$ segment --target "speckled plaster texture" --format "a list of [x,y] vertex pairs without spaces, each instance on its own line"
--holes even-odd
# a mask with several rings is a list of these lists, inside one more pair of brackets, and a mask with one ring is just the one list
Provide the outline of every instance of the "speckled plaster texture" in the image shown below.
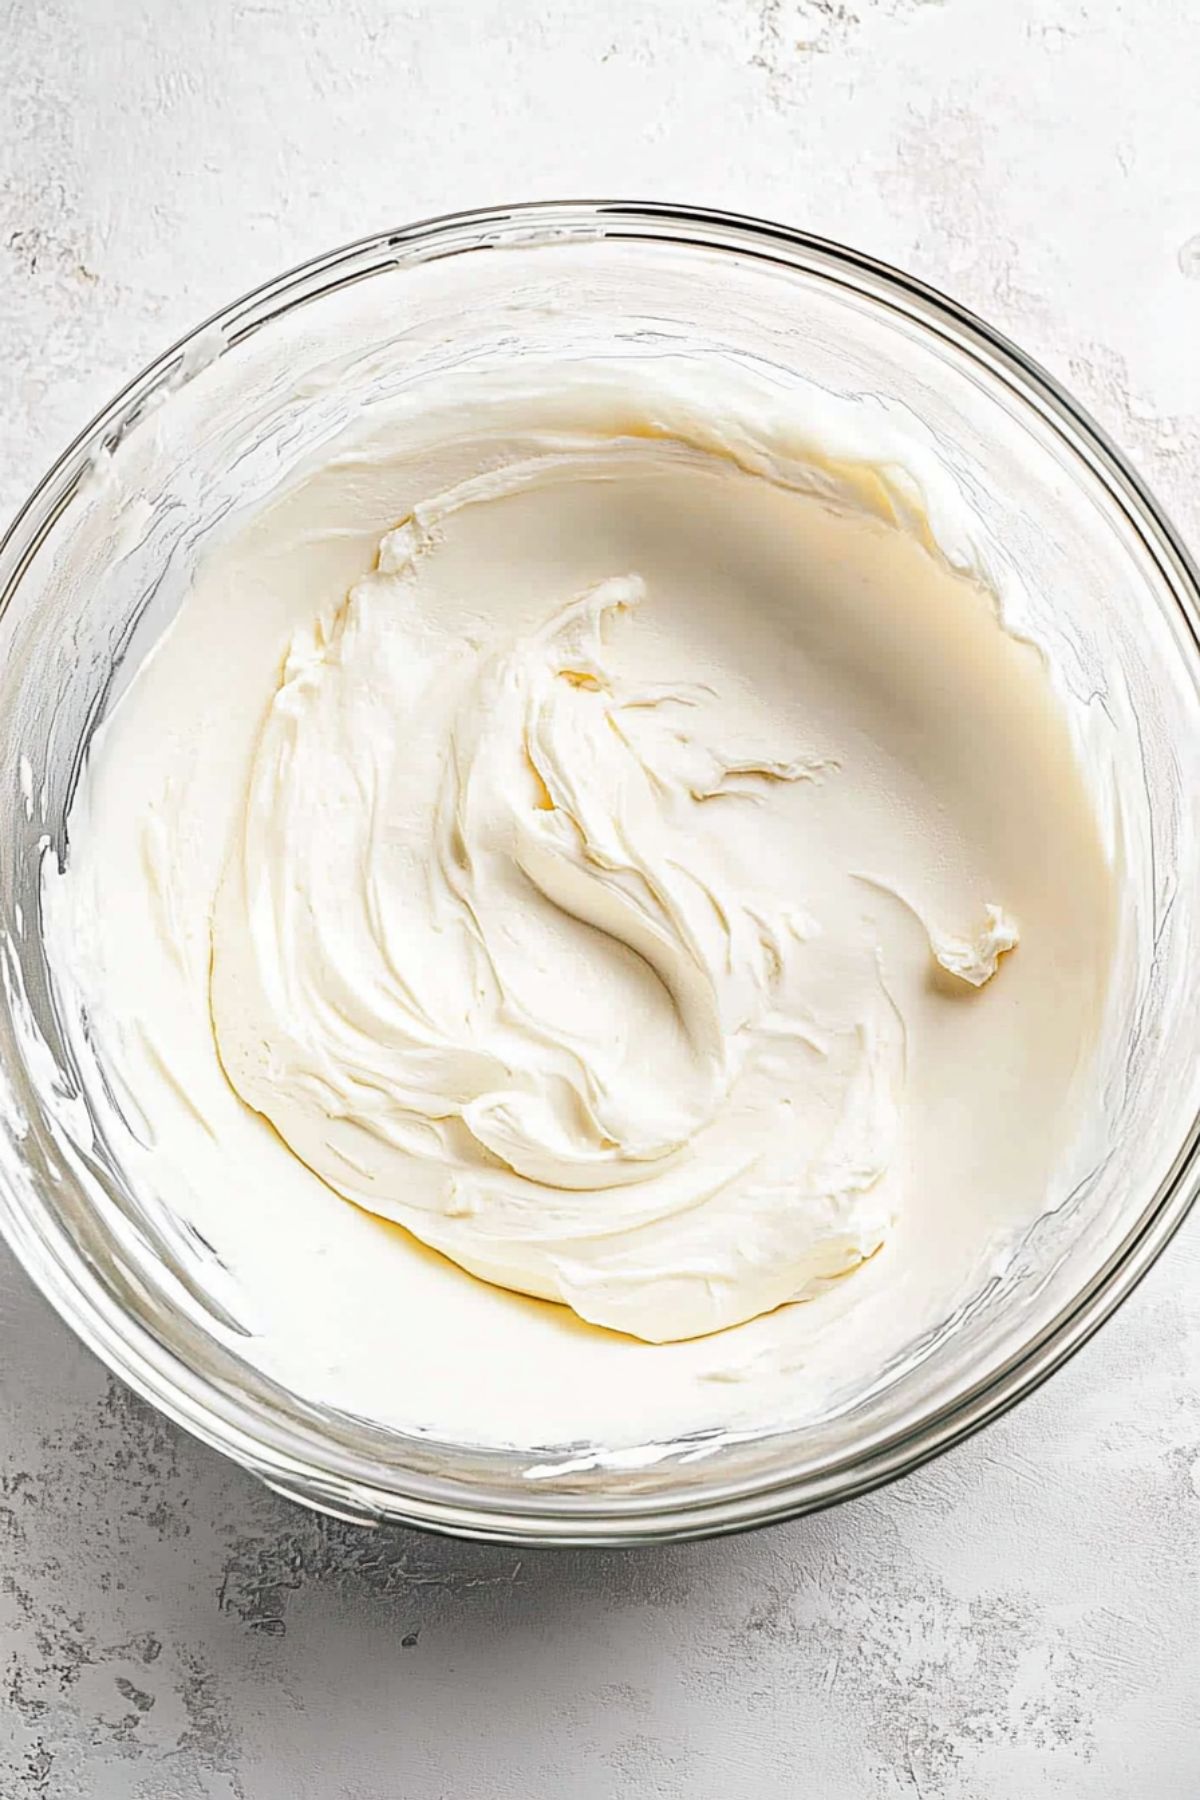
[[[0,1800],[785,1800],[1196,1799],[1200,1778],[1200,1217],[1114,1322],[1045,1390],[989,1432],[904,1483],[838,1512],[738,1541],[622,1554],[519,1553],[346,1528],[303,1515],[162,1422],[103,1373],[5,1259],[0,1264]],[[1200,24],[1189,0],[703,0],[457,0],[191,4],[189,0],[12,0],[0,6],[0,508],[7,514],[70,434],[141,362],[234,292],[336,242],[425,213],[507,198],[605,192],[694,200],[783,218],[865,247],[944,287],[1019,339],[1080,392],[1200,543]]]

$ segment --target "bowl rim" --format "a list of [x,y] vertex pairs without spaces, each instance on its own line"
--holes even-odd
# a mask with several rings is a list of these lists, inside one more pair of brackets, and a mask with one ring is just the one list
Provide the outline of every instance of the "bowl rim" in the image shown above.
[[[515,1544],[612,1545],[673,1541],[729,1533],[822,1509],[897,1479],[999,1417],[1066,1363],[1130,1294],[1179,1227],[1200,1190],[1200,1117],[1194,1119],[1167,1173],[1107,1260],[1045,1326],[975,1385],[816,1469],[792,1468],[680,1496],[514,1496],[507,1488],[490,1495],[446,1481],[337,1453],[315,1433],[274,1420],[269,1441],[255,1428],[248,1399],[211,1380],[118,1304],[47,1207],[31,1207],[7,1182],[0,1182],[0,1228],[18,1262],[78,1338],[119,1378],[171,1420],[287,1496],[315,1509],[367,1525],[387,1521],[462,1536]],[[210,359],[212,342],[230,348],[284,312],[380,271],[485,248],[559,242],[652,240],[758,258],[813,275],[839,278],[842,285],[912,319],[982,365],[1037,412],[1096,476],[1153,558],[1177,609],[1200,668],[1200,574],[1165,510],[1104,431],[1054,377],[997,330],[933,287],[867,254],[796,228],[742,214],[667,202],[583,199],[529,201],[437,215],[358,239],[292,267],[216,311],[141,370],[81,431],[39,482],[0,539],[0,612],[45,538],[99,457],[111,452],[159,395]]]

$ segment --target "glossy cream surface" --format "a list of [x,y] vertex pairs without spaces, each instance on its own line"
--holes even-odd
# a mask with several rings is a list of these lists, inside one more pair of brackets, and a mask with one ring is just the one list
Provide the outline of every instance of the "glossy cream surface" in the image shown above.
[[636,1445],[690,1431],[812,1418],[866,1385],[970,1296],[1055,1193],[1067,1163],[1112,957],[1112,881],[1069,725],[1043,654],[1005,629],[997,598],[947,555],[896,452],[849,456],[751,373],[679,358],[456,373],[355,428],[206,549],[180,611],[99,733],[72,816],[71,857],[46,892],[61,970],[83,999],[100,1063],[131,1127],[128,1167],[214,1249],[259,1365],[304,1396],[389,1424],[482,1443]]

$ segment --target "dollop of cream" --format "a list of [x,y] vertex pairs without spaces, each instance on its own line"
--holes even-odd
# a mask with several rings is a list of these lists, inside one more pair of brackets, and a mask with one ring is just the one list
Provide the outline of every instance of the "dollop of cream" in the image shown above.
[[943,969],[973,987],[981,987],[995,976],[1001,956],[1016,948],[1020,936],[1017,924],[1000,906],[988,903],[985,907],[985,924],[973,939],[947,933],[934,927],[930,929],[931,948],[936,959]]
[[829,954],[801,893],[760,888],[745,828],[773,787],[829,778],[829,761],[794,743],[728,743],[735,725],[715,688],[681,679],[648,685],[622,673],[619,644],[654,598],[634,572],[548,605],[538,628],[516,634],[485,620],[469,639],[447,626],[421,580],[439,519],[470,502],[451,494],[383,538],[376,571],[355,585],[341,610],[294,637],[259,740],[236,852],[222,888],[213,930],[212,1013],[223,1064],[236,1090],[332,1188],[395,1221],[472,1272],[509,1288],[568,1303],[584,1319],[656,1342],[704,1335],[800,1298],[875,1252],[887,1229],[904,1037],[868,946],[853,973],[854,1016],[833,1025],[812,1006],[812,971]]

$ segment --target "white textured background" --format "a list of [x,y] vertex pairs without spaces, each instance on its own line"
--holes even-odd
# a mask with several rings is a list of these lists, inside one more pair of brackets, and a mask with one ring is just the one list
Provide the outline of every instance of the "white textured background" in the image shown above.
[[[354,1530],[292,1511],[133,1402],[73,1341],[7,1260],[0,1262],[0,1800],[1040,1800],[1197,1800],[1200,1771],[1200,1217],[1097,1342],[1015,1415],[911,1480],[841,1511],[750,1538],[657,1552],[525,1554]],[[144,360],[232,294],[344,239],[451,207],[559,193],[677,198],[772,215],[857,244],[933,281],[998,323],[1070,382],[1147,474],[1195,545],[1200,539],[1200,18],[1189,0],[467,0],[266,0],[0,0],[0,510],[9,513],[69,436]]]

